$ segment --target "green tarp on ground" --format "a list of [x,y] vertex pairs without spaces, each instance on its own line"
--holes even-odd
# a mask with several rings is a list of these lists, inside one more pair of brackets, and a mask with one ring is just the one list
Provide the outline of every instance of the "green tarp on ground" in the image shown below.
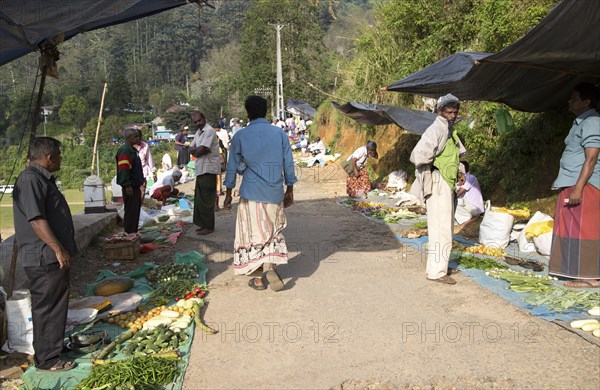
[[[57,372],[39,371],[32,367],[27,370],[21,377],[26,389],[72,389],[90,374],[92,367],[91,358],[99,352],[90,353],[85,355],[71,351],[64,353],[63,358],[74,359],[78,365],[74,369],[64,372]],[[130,291],[138,293],[144,297],[143,303],[148,301],[148,295],[152,290],[149,286],[147,281],[143,276],[146,269],[153,268],[153,264],[147,263],[124,275],[118,275],[106,269],[101,270],[96,282],[97,283],[104,279],[115,276],[126,276],[136,279],[134,287]],[[195,327],[193,320],[191,324],[185,331],[190,335],[188,340],[179,346],[182,357],[180,363],[181,373],[174,383],[163,388],[168,389],[182,389],[184,376],[189,362],[191,344],[193,339]],[[192,263],[197,265],[200,271],[197,279],[198,283],[206,284],[207,267],[204,263],[204,255],[195,251],[183,254],[177,253],[175,263]],[[112,341],[127,330],[104,322],[99,322],[89,331],[107,331]],[[73,333],[83,329],[85,324],[74,329]],[[91,291],[94,285],[88,285],[87,292]]]

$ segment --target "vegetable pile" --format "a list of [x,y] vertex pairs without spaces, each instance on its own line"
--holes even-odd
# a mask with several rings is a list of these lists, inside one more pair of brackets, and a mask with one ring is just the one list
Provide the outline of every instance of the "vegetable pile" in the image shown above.
[[[172,245],[172,243],[169,239],[169,235],[173,233],[181,232],[182,228],[176,224],[160,224],[158,225],[148,226],[140,229],[140,239],[142,244],[149,243],[153,243],[157,245]],[[160,216],[157,218],[166,217],[164,216]],[[166,216],[168,218],[170,217]]]
[[506,288],[513,291],[522,293],[525,292],[541,292],[552,288],[553,282],[556,278],[549,276],[536,275],[532,272],[520,271],[520,272],[507,269],[491,269],[485,274],[497,279],[503,279],[511,284]]
[[126,345],[122,350],[122,353],[127,356],[141,357],[163,352],[176,351],[179,347],[180,343],[184,343],[189,339],[189,335],[185,332],[175,332],[163,325],[161,325],[154,329],[138,332]]
[[476,245],[478,246],[474,246],[468,247],[464,249],[465,251],[470,253],[487,255],[497,257],[503,257],[507,255],[501,248],[490,247],[483,245]]
[[205,286],[197,283],[195,279],[175,279],[171,280],[162,282],[151,294],[152,298],[164,297],[170,299],[180,296],[191,290],[196,288],[200,288],[205,290]]
[[194,264],[185,264],[172,263],[158,266],[145,272],[145,277],[149,282],[150,286],[154,287],[159,284],[168,281],[187,279],[188,280],[198,278],[198,267]]
[[351,204],[352,211],[357,212],[380,219],[387,223],[397,223],[399,220],[417,218],[420,214],[400,208],[387,207],[383,204],[366,201],[361,202],[355,202]]
[[524,300],[528,303],[534,305],[547,305],[548,308],[556,312],[560,312],[572,308],[587,308],[600,305],[600,293],[592,291],[577,291],[563,287],[557,287],[557,288],[536,293],[526,297]]
[[578,320],[571,322],[570,326],[575,329],[580,329],[585,332],[591,332],[595,337],[600,338],[600,321],[593,319],[586,319],[582,320]]
[[473,268],[485,270],[494,269],[504,269],[508,267],[492,259],[486,258],[477,257],[463,254],[458,261],[460,265],[466,268]]
[[127,385],[130,387],[136,385],[163,385],[171,383],[175,380],[180,373],[178,362],[179,358],[177,354],[172,353],[156,356],[144,356],[113,362],[109,364],[98,364],[93,367],[91,374],[80,383],[77,387],[79,390],[113,388],[119,385]]

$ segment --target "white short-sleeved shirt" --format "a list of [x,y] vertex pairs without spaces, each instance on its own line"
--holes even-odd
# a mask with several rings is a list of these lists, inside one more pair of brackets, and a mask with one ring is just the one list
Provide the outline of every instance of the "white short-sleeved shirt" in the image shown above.
[[351,161],[353,157],[357,159],[356,164],[358,168],[361,168],[365,166],[368,158],[368,151],[365,145],[355,150],[353,154],[352,155],[348,157],[347,161]]

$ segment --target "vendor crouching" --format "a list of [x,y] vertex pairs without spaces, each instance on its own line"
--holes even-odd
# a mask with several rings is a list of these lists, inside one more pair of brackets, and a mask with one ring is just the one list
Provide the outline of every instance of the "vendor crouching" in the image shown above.
[[165,176],[162,181],[162,185],[154,190],[150,197],[159,201],[164,205],[170,197],[175,197],[179,194],[179,190],[175,188],[175,183],[180,181],[182,175],[182,171],[176,170],[170,175]]
[[366,168],[366,164],[369,157],[378,158],[377,145],[374,141],[368,141],[366,146],[362,146],[355,150],[354,152],[347,160],[353,168],[353,173],[347,179],[347,193],[350,198],[359,198],[366,197],[371,189],[371,183]]

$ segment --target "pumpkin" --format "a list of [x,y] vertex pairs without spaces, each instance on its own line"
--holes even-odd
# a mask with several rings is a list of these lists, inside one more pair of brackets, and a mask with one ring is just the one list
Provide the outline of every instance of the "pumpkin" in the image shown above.
[[96,285],[93,291],[94,295],[101,296],[108,296],[129,291],[134,285],[134,280],[130,278],[124,277],[118,277],[106,279],[102,281]]

